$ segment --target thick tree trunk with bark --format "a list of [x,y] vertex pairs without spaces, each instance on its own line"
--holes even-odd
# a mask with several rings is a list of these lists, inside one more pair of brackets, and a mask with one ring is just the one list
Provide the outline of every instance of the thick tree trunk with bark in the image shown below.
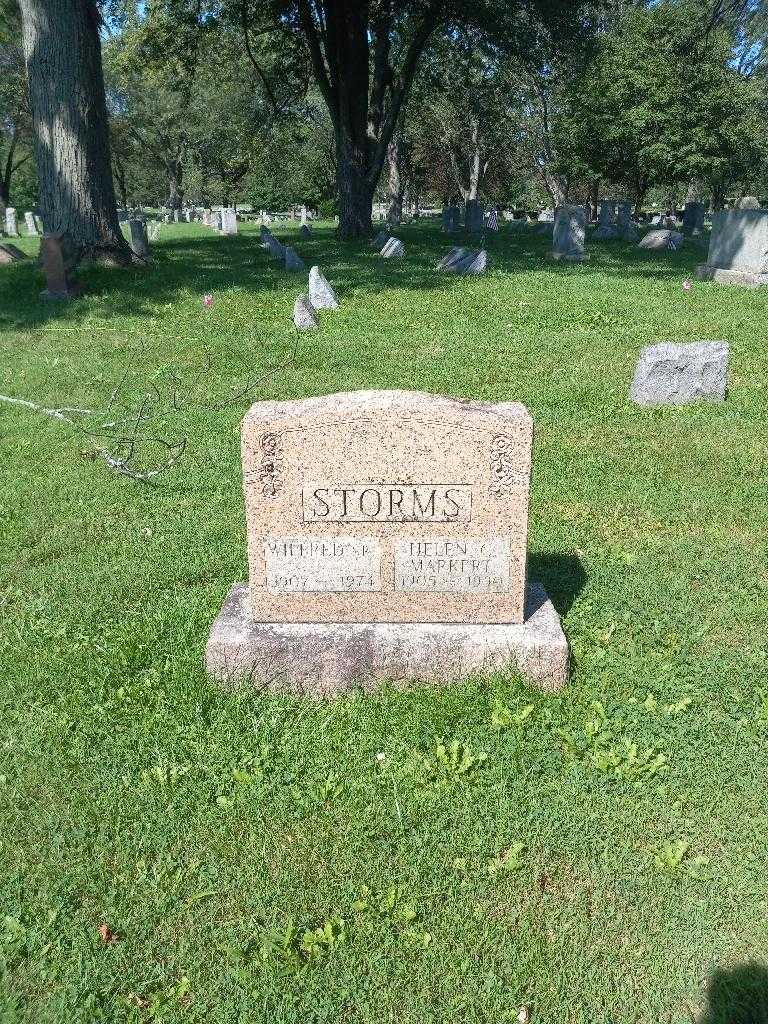
[[371,185],[366,169],[365,158],[355,146],[342,138],[337,144],[337,184],[339,199],[339,236],[349,239],[364,237],[371,233],[372,221],[372,205],[375,186]]
[[392,226],[401,224],[403,214],[403,200],[405,188],[403,176],[401,170],[401,146],[399,137],[395,135],[391,141],[387,153],[388,177],[388,196],[389,204],[387,216],[387,220]]
[[406,4],[396,14],[393,3],[375,5],[359,0],[298,0],[297,9],[301,30],[308,48],[316,83],[327,105],[334,128],[339,206],[339,235],[350,240],[370,235],[373,196],[383,168],[387,149],[411,87],[418,62],[431,34],[444,14],[442,0],[427,0],[422,11],[410,18],[410,38],[403,47],[398,67],[392,67],[393,43],[409,18]]
[[109,138],[99,32],[99,16],[94,0],[20,0],[23,45],[29,85],[40,192],[40,207],[45,230],[68,234],[76,258],[88,258],[110,263],[129,264],[134,257],[119,227],[111,168]]
[[184,190],[183,185],[183,164],[181,158],[178,158],[168,163],[168,188],[169,192],[168,207],[172,210],[181,209],[183,205]]

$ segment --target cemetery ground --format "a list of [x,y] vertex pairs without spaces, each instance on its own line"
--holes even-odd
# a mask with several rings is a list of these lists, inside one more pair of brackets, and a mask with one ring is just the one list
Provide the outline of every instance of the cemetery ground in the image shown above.
[[[574,266],[547,261],[550,238],[502,233],[488,241],[490,272],[474,279],[437,274],[432,268],[451,243],[432,225],[404,227],[405,260],[384,262],[371,249],[337,242],[329,225],[294,243],[307,264],[319,263],[342,303],[297,340],[290,313],[306,275],[287,273],[258,246],[255,226],[230,239],[185,225],[164,227],[148,270],[86,270],[87,297],[65,305],[39,302],[42,277],[30,262],[0,269],[0,393],[51,408],[80,408],[65,420],[0,401],[2,491],[0,744],[0,1020],[10,1021],[425,1021],[667,1022],[755,1020],[768,978],[767,845],[768,692],[765,468],[768,293],[702,283],[682,289],[706,250],[690,241],[677,253],[650,254],[618,242],[590,243],[591,262]],[[553,597],[573,649],[573,677],[561,693],[543,693],[502,675],[434,689],[388,690],[319,703],[243,690],[227,693],[202,673],[203,644],[228,588],[247,576],[238,430],[248,404],[262,398],[294,398],[360,388],[405,388],[528,405],[536,424],[528,565]],[[654,410],[635,407],[626,399],[637,354],[649,342],[727,339],[733,349],[728,401]],[[148,484],[118,473],[99,452],[121,457],[142,408],[133,468],[174,464]],[[272,225],[282,240],[297,228]]]

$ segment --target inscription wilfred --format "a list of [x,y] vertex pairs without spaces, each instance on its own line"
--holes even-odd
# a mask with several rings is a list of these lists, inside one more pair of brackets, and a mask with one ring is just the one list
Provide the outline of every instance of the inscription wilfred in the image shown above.
[[434,485],[430,484],[356,484],[342,485],[312,482],[302,488],[303,518],[305,522],[470,522],[472,491],[469,485],[447,484]]

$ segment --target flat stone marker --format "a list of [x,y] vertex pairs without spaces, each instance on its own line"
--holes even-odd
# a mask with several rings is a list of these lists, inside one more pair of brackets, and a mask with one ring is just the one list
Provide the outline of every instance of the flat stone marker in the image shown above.
[[580,262],[590,259],[585,251],[586,213],[584,207],[579,205],[563,205],[556,208],[553,232],[553,242],[552,259],[574,262]]
[[11,237],[19,237],[17,213],[16,208],[7,207],[5,214],[5,230],[7,235]]
[[404,256],[404,245],[400,240],[394,237],[390,237],[381,250],[380,255],[385,258],[400,258]]
[[62,246],[65,235],[59,233],[45,233],[41,242],[41,256],[42,266],[46,279],[46,289],[40,293],[41,297],[48,300],[66,300],[76,297],[81,294],[80,286],[71,281],[67,272]]
[[335,309],[339,307],[339,302],[334,290],[318,266],[313,266],[310,271],[308,284],[310,301],[315,309]]
[[250,584],[234,586],[213,626],[206,650],[207,670],[222,680],[246,679],[277,689],[322,696],[386,680],[450,681],[483,670],[515,668],[535,682],[550,688],[563,686],[568,674],[568,647],[556,612],[539,585],[526,581],[526,552],[533,423],[527,409],[518,403],[491,404],[413,392],[386,391],[349,393],[295,401],[254,403],[243,421],[242,438]]
[[17,247],[11,243],[3,242],[0,245],[0,264],[6,265],[26,259],[26,255]]
[[285,247],[284,252],[285,267],[286,271],[294,272],[295,271],[302,271],[306,269],[306,265],[296,252],[292,247]]
[[655,229],[648,232],[638,243],[638,248],[656,251],[673,251],[680,247],[685,239],[682,233],[674,231],[670,229]]
[[293,315],[294,325],[299,329],[305,330],[318,328],[318,323],[314,308],[308,295],[304,294],[297,297],[294,304]]
[[636,404],[645,405],[684,404],[698,400],[721,401],[725,400],[729,357],[729,345],[722,341],[706,341],[686,344],[662,343],[644,348],[640,354],[630,392],[630,397]]
[[696,277],[703,280],[712,280],[719,283],[756,287],[768,284],[768,210],[748,209],[717,212],[713,218],[707,262],[696,268]]

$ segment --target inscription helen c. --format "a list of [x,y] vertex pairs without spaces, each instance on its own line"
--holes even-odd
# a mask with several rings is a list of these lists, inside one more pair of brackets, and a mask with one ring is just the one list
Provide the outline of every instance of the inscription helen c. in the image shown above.
[[479,593],[485,592],[502,593],[508,591],[510,575],[510,540],[504,537],[464,538],[433,538],[427,539],[408,538],[396,542],[394,554],[396,591]]
[[304,522],[449,522],[468,523],[471,518],[472,490],[468,484],[423,484],[385,483],[345,484],[322,482],[308,482],[302,489],[302,509]]

